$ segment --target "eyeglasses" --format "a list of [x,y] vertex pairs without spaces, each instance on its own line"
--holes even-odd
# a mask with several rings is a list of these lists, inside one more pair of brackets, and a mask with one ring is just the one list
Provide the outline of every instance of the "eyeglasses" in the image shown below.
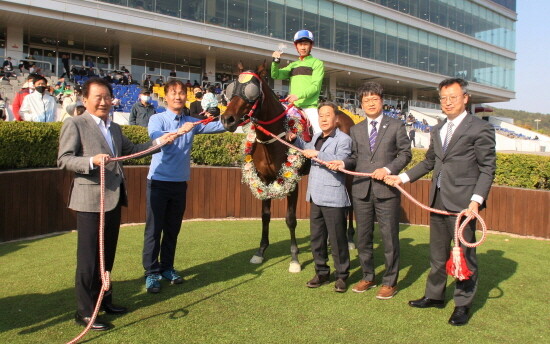
[[365,103],[366,104],[379,102],[382,99],[378,97],[373,97],[375,98],[363,98],[362,103]]
[[461,96],[466,95],[466,93],[461,94],[463,95],[457,96],[447,96],[439,97],[439,99],[441,103],[445,103],[449,100],[453,103],[457,102],[458,98]]

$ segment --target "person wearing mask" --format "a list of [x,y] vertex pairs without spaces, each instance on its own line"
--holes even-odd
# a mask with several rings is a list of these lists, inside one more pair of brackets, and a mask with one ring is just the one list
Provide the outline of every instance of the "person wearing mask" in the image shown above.
[[151,103],[151,98],[149,89],[142,89],[142,90],[139,96],[139,101],[134,104],[131,110],[129,118],[129,125],[138,125],[143,127],[147,127],[149,122],[150,117],[156,113],[155,109]]
[[272,55],[273,61],[271,67],[271,78],[278,80],[290,80],[290,95],[286,97],[286,101],[293,103],[304,111],[310,121],[314,134],[322,132],[319,123],[317,106],[321,89],[324,73],[324,63],[311,55],[311,51],[314,44],[314,36],[309,30],[301,30],[295,33],[294,40],[295,47],[299,55],[299,59],[291,63],[284,68],[280,68],[281,52],[276,50]]
[[19,112],[25,97],[34,91],[34,81],[37,76],[34,74],[29,74],[25,83],[19,92],[17,92],[14,98],[12,105],[12,110],[14,117],[15,121],[23,121],[22,117],[21,117]]
[[54,97],[49,94],[49,89],[47,85],[47,81],[45,77],[39,76],[34,80],[34,87],[35,91],[24,99],[21,107],[19,113],[23,120],[37,122],[53,122],[56,118],[56,102]]
[[215,93],[215,87],[213,86],[209,86],[206,90],[206,94],[202,97],[201,104],[202,110],[207,111],[207,109],[218,106],[218,102]]
[[64,96],[62,104],[62,113],[60,117],[59,121],[64,122],[66,119],[74,116],[76,107],[83,105],[82,98],[82,87],[77,84],[74,89],[73,93]]
[[153,81],[151,79],[151,75],[147,75],[145,80],[143,82],[143,87],[149,90],[151,92],[154,85]]
[[206,117],[200,114],[203,112],[203,111],[201,103],[203,97],[203,93],[201,88],[196,86],[193,90],[193,92],[195,97],[195,101],[193,101],[190,105],[190,116],[200,119],[205,119]]

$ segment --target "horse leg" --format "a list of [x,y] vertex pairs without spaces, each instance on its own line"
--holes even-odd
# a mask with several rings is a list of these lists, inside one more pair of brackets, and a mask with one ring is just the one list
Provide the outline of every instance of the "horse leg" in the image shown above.
[[353,250],[357,248],[356,247],[354,241],[354,236],[355,232],[354,225],[354,221],[353,223],[354,217],[353,208],[351,205],[347,210],[348,223],[347,234],[348,242],[348,246],[349,250]]
[[296,186],[295,190],[287,196],[287,204],[286,223],[288,228],[289,228],[291,240],[291,261],[289,267],[289,272],[293,273],[297,273],[301,271],[301,266],[298,257],[299,251],[296,239],[295,230],[297,225],[296,214],[296,210],[298,194],[298,186]]
[[267,200],[262,200],[262,237],[260,242],[260,246],[257,252],[253,256],[250,261],[250,263],[255,264],[261,264],[264,259],[264,253],[269,245],[269,226],[271,215],[271,200],[269,199]]

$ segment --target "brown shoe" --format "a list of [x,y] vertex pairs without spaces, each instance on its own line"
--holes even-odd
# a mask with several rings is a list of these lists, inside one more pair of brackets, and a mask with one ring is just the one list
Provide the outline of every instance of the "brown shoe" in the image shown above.
[[392,298],[397,292],[397,287],[395,286],[391,287],[386,285],[382,285],[376,296],[377,299],[379,299],[383,300]]
[[330,283],[330,279],[329,275],[315,275],[311,280],[306,283],[306,286],[310,288],[317,288],[323,285]]
[[361,281],[354,285],[354,286],[352,289],[352,291],[358,293],[362,293],[374,287],[376,287],[376,285],[374,281],[367,281],[361,280]]

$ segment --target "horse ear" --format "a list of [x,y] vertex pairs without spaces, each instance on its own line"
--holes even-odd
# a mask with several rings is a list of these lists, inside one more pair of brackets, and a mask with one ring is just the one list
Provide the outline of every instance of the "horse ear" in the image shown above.
[[261,76],[259,77],[265,78],[267,74],[266,65],[266,60],[264,59],[263,63],[257,67],[257,74]]

